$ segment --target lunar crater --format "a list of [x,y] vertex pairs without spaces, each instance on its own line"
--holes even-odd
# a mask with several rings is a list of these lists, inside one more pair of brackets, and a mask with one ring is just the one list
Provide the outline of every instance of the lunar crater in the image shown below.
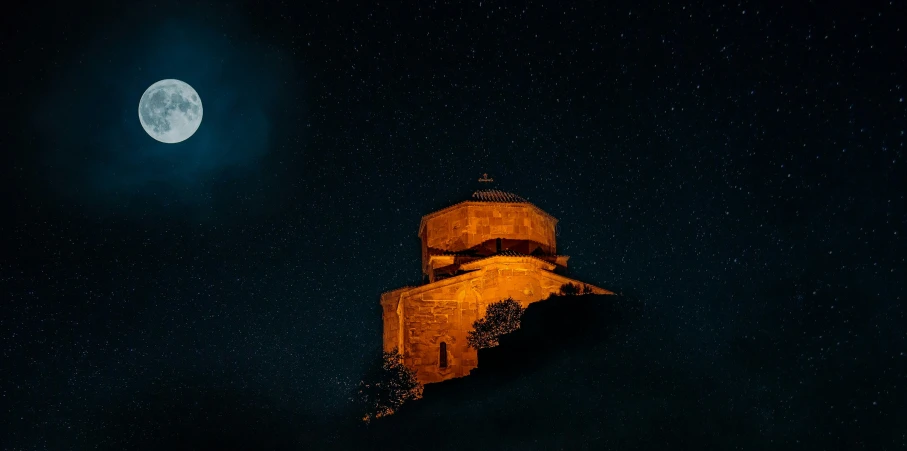
[[144,129],[152,138],[165,143],[176,143],[186,140],[196,132],[200,125],[203,115],[203,108],[200,98],[195,90],[189,85],[179,80],[171,79],[165,79],[157,82],[149,87],[142,96],[139,106],[139,118]]

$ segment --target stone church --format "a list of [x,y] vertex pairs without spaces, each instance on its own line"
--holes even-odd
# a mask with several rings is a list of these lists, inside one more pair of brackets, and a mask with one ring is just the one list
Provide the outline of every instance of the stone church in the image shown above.
[[470,199],[424,216],[419,227],[422,253],[422,270],[426,283],[419,286],[410,286],[383,293],[380,300],[383,313],[383,347],[387,351],[397,348],[404,357],[404,363],[417,372],[418,379],[424,384],[468,375],[470,370],[477,367],[477,351],[467,346],[466,336],[475,320],[484,316],[487,305],[509,297],[520,302],[524,308],[529,304],[547,298],[568,283],[584,285],[597,294],[614,294],[607,290],[571,279],[564,275],[569,257],[556,253],[556,219],[528,201],[514,194],[491,189],[476,191]]

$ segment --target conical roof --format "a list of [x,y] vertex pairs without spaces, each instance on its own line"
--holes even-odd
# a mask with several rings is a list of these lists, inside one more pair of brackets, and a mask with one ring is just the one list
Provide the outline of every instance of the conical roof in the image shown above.
[[476,201],[495,202],[518,203],[529,203],[526,199],[515,194],[499,190],[491,189],[475,191],[472,195],[472,200]]

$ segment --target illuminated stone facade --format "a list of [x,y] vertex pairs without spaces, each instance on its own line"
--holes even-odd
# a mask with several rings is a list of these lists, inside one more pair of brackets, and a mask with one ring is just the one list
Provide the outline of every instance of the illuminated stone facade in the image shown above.
[[398,348],[404,356],[404,363],[417,371],[417,376],[422,383],[430,383],[467,375],[477,364],[477,352],[467,346],[466,335],[475,320],[484,316],[487,304],[509,298],[520,302],[524,307],[558,292],[563,284],[570,283],[588,286],[595,294],[614,294],[607,290],[571,279],[561,274],[566,268],[568,257],[556,255],[556,231],[557,220],[526,200],[512,194],[494,190],[474,192],[472,200],[460,203],[423,217],[419,231],[422,247],[422,269],[428,284],[402,288],[384,293],[381,297],[384,350]]

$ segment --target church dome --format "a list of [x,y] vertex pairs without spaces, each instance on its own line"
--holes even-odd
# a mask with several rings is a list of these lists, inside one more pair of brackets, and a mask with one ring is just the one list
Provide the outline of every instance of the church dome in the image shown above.
[[526,199],[515,194],[494,189],[478,190],[472,194],[472,200],[477,201],[493,202],[512,203],[530,203]]

